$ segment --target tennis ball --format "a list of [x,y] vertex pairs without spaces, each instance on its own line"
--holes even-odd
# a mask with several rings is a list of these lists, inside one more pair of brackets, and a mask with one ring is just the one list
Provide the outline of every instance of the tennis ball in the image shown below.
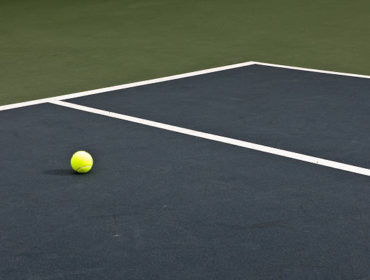
[[91,155],[88,152],[84,151],[76,151],[78,152],[74,153],[71,159],[71,166],[74,171],[78,173],[88,173],[91,169],[93,165],[93,159]]

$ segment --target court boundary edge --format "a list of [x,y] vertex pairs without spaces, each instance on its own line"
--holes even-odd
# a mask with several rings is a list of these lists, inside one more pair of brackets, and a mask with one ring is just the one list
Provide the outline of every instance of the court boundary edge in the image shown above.
[[321,70],[317,69],[300,67],[268,63],[253,61],[246,62],[217,67],[201,70],[180,74],[163,77],[136,82],[113,86],[79,92],[57,96],[53,97],[45,98],[22,102],[5,105],[0,106],[0,111],[9,110],[24,107],[41,104],[47,103],[53,101],[63,100],[86,96],[109,92],[117,90],[135,87],[152,84],[200,75],[217,72],[248,66],[255,65],[267,66],[271,67],[288,69],[311,72],[344,76],[360,78],[370,79],[370,76],[364,75],[340,72]]
[[51,101],[69,99],[86,96],[109,92],[124,89],[163,82],[170,81],[190,77],[211,73],[232,69],[243,67],[255,64],[252,60],[248,62],[246,62],[229,65],[218,67],[201,70],[158,78],[141,81],[119,85],[108,87],[79,92],[69,94],[46,98],[39,99],[23,102],[11,104],[0,106],[0,111],[9,110],[24,107],[41,104],[47,103]]

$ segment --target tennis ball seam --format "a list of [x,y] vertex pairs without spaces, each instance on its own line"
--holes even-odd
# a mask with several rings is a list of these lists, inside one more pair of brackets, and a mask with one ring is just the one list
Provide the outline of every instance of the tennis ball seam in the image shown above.
[[78,172],[81,168],[82,169],[86,167],[92,167],[92,165],[87,165],[79,167],[76,171]]

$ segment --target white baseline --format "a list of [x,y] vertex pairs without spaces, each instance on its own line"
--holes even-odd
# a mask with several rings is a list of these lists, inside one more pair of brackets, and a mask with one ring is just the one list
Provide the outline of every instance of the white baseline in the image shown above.
[[333,161],[311,156],[288,151],[258,144],[217,135],[198,131],[162,123],[117,113],[107,111],[89,107],[58,100],[50,101],[50,103],[57,105],[104,116],[131,122],[143,125],[157,128],[178,133],[201,138],[223,143],[245,148],[271,154],[283,157],[297,160],[323,166],[341,170],[363,175],[370,176],[370,169],[355,166]]
[[153,79],[137,82],[114,86],[91,90],[46,98],[23,102],[0,106],[0,111],[8,110],[35,105],[46,103],[52,101],[64,100],[69,99],[103,93],[123,89],[146,85],[184,78],[206,74],[216,72],[228,70],[253,65],[259,65],[272,67],[289,69],[302,71],[315,72],[319,73],[336,75],[354,77],[359,78],[370,79],[370,76],[364,75],[355,74],[338,72],[314,69],[274,64],[251,61],[248,62],[240,63],[197,71]]

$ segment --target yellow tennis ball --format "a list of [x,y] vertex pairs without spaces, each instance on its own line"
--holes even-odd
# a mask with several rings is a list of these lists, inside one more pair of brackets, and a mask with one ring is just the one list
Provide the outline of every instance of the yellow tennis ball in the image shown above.
[[93,165],[93,159],[91,155],[88,152],[84,151],[76,151],[78,152],[74,153],[71,159],[71,166],[73,170],[79,173],[88,173],[91,169]]

